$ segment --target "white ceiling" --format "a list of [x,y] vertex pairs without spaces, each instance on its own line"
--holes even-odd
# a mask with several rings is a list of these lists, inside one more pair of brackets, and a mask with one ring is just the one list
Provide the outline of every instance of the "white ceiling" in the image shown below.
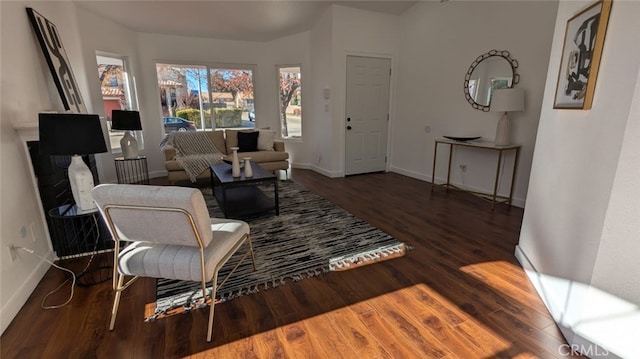
[[287,1],[271,0],[246,1],[242,0],[228,1],[158,1],[86,0],[76,0],[75,3],[82,8],[111,20],[135,31],[142,32],[248,41],[267,41],[309,30],[319,15],[328,7],[333,4],[398,15],[413,5],[419,0],[356,1],[304,0],[291,0]]

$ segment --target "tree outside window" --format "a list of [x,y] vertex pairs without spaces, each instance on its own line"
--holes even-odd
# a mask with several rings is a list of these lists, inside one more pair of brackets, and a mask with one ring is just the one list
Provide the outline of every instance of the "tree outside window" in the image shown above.
[[[256,126],[250,121],[249,114],[254,108],[253,65],[228,66],[175,64],[158,63],[156,66],[162,111],[165,122],[177,117],[191,122],[199,130],[219,128],[231,128],[252,127]],[[165,125],[165,133],[173,130]]]
[[300,66],[283,66],[278,68],[279,80],[279,102],[280,122],[281,134],[283,138],[298,138],[302,137],[302,93],[301,70]]

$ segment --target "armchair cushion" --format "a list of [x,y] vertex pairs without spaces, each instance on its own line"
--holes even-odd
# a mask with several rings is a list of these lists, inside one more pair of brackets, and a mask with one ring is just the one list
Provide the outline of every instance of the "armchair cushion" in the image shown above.
[[[158,278],[168,278],[191,281],[202,281],[199,247],[170,245],[145,242],[135,242],[122,250],[118,264],[118,272],[125,275]],[[234,252],[234,248],[242,244],[245,234],[249,234],[249,227],[245,222],[232,220],[225,220],[213,218],[211,222],[211,229],[214,239],[204,250],[205,280],[209,280],[213,277],[216,266],[224,260],[226,255]]]

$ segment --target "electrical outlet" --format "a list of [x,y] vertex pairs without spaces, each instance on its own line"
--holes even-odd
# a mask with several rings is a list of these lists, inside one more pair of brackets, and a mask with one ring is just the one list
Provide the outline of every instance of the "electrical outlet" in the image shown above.
[[27,233],[27,229],[25,225],[22,225],[19,229],[19,235],[21,239],[22,239],[26,238],[28,231]]
[[15,245],[11,244],[7,246],[8,254],[9,252],[10,261],[13,262],[17,259],[17,249],[13,246]]
[[37,242],[38,235],[37,234],[37,230],[35,222],[32,221],[29,227],[33,243]]

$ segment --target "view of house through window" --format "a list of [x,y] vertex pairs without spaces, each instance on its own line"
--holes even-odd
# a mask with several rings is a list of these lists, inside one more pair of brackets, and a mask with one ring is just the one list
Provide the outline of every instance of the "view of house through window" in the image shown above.
[[181,131],[210,130],[217,128],[239,128],[244,127],[251,128],[255,127],[253,67],[230,67],[226,65],[225,67],[197,65],[167,64],[157,63],[156,67],[163,119],[164,132]]
[[[137,105],[134,86],[130,81],[127,72],[127,57],[102,53],[97,53],[96,58],[98,70],[98,75],[101,85],[101,89],[105,114],[109,131],[109,137],[112,151],[116,152],[120,152],[120,140],[124,134],[124,131],[111,129],[111,116],[112,110],[137,110]],[[143,148],[142,134],[141,131],[134,131],[134,135],[138,141],[139,148]]]
[[301,87],[301,68],[298,66],[278,66],[279,78],[279,104],[281,136],[284,138],[298,138],[302,137],[302,112],[301,108],[302,104]]

